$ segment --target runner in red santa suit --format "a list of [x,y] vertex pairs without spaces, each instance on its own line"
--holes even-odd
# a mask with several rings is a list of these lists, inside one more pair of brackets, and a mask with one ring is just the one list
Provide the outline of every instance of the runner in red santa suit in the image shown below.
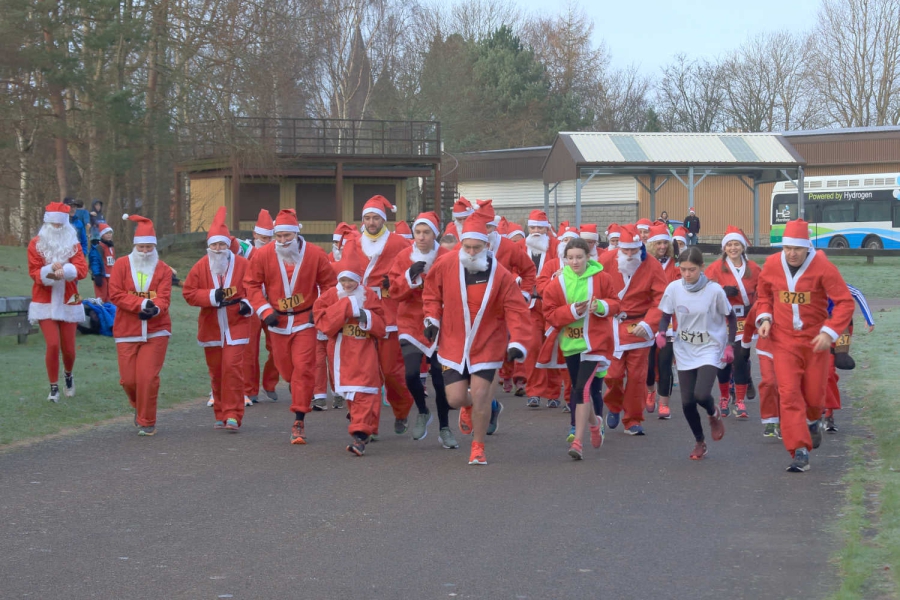
[[[526,407],[537,408],[541,407],[541,398],[546,398],[548,403],[552,400],[558,401],[562,384],[561,371],[557,369],[536,369],[537,358],[544,341],[544,334],[546,327],[540,293],[536,286],[533,291],[529,306],[532,315],[531,320],[533,348],[530,348],[524,364],[524,373],[527,378],[525,388],[516,383],[516,396],[527,396]],[[558,257],[559,240],[549,235],[550,223],[545,212],[538,210],[532,210],[529,216],[528,227],[529,234],[525,241],[527,252],[535,266],[538,274],[542,273],[545,263]]]
[[439,259],[433,264],[426,280],[423,296],[426,340],[438,343],[438,359],[442,366],[448,401],[451,407],[460,408],[459,425],[461,434],[474,434],[469,461],[471,465],[486,465],[484,443],[490,421],[495,375],[504,360],[521,360],[527,356],[527,348],[532,347],[530,313],[512,274],[490,256],[485,215],[476,214],[468,218],[464,226],[462,246],[456,255],[450,254]]
[[599,261],[599,252],[597,246],[599,239],[599,233],[596,224],[582,224],[579,230],[579,237],[587,242],[590,249],[589,258],[591,260]]
[[279,212],[274,225],[275,243],[258,249],[245,277],[244,282],[251,305],[272,336],[272,345],[276,366],[282,379],[290,383],[291,399],[291,410],[295,415],[291,436],[291,444],[306,444],[305,415],[310,412],[315,383],[316,330],[313,324],[312,307],[321,289],[333,288],[337,283],[334,272],[325,252],[317,246],[307,243],[299,234],[301,228],[293,209],[284,209]]
[[401,220],[396,222],[394,233],[409,241],[411,245],[413,242],[413,235],[412,231],[409,226],[406,222]]
[[347,233],[348,242],[340,261],[334,264],[338,282],[335,287],[322,291],[313,308],[317,330],[326,335],[329,366],[334,375],[334,390],[349,402],[349,431],[351,438],[346,450],[360,457],[364,454],[367,441],[377,430],[383,378],[379,367],[378,342],[386,334],[381,301],[375,293],[361,284],[368,260],[361,252],[357,238],[359,234],[354,230]]
[[[665,420],[671,417],[669,402],[674,383],[672,373],[674,355],[673,338],[678,319],[673,318],[665,336],[666,343],[658,348],[656,344],[652,345],[648,362],[647,389],[645,408],[648,413],[653,413],[656,409],[658,388],[659,418]],[[646,244],[649,256],[657,259],[662,267],[667,284],[681,278],[680,270],[676,265],[677,248],[670,238],[668,229],[664,223],[660,222],[652,226]]]
[[45,364],[50,385],[49,402],[59,402],[59,355],[62,350],[65,381],[65,397],[73,397],[75,393],[73,370],[76,356],[75,340],[76,324],[84,321],[85,316],[78,290],[78,281],[87,275],[88,267],[74,228],[69,223],[69,207],[62,203],[52,203],[45,208],[44,223],[37,236],[30,241],[27,252],[29,274],[34,282],[28,316],[30,321],[39,325],[46,344]]
[[449,235],[454,237],[458,243],[461,239],[462,230],[464,221],[474,212],[474,208],[469,200],[461,196],[453,205],[451,216],[452,220],[447,226],[441,237]]
[[760,372],[759,393],[761,422],[763,426],[763,437],[781,437],[780,424],[779,399],[772,348],[773,346],[771,336],[767,338],[758,338],[755,324],[758,308],[758,302],[747,315],[741,342],[743,350],[748,353],[753,345],[755,336],[756,350]]
[[169,310],[173,275],[171,268],[157,257],[157,240],[152,221],[143,216],[125,214],[122,218],[136,222],[133,251],[115,262],[109,281],[110,300],[117,308],[113,328],[121,384],[135,413],[134,423],[140,436],[153,436],[156,431],[157,402],[160,379],[159,375],[164,363],[171,329]]
[[[824,252],[813,249],[809,240],[808,222],[801,220],[786,223],[782,241],[783,251],[767,258],[759,278],[757,326],[760,338],[770,338],[780,401],[780,419],[783,444],[794,458],[787,469],[791,473],[809,471],[809,451],[819,446],[822,438],[821,416],[825,399],[831,345],[849,325],[854,311],[853,299],[839,271],[827,258]],[[835,305],[829,317],[828,310],[829,298]]]
[[517,223],[509,223],[509,231],[505,236],[511,241],[512,241],[518,245],[525,246],[525,241],[526,237],[522,226]]
[[642,243],[646,243],[650,236],[650,229],[652,225],[651,219],[643,218],[637,221],[636,226],[640,235]]
[[420,365],[424,356],[428,360],[436,397],[436,404],[439,423],[439,437],[443,447],[449,449],[458,448],[458,444],[449,427],[449,412],[442,370],[435,353],[436,344],[424,337],[422,324],[424,319],[422,295],[425,283],[435,260],[451,252],[441,247],[436,241],[440,231],[438,217],[433,211],[419,214],[413,225],[414,245],[397,255],[390,273],[390,295],[398,304],[398,328],[401,351],[404,359],[406,384],[413,396],[419,413],[413,428],[413,440],[426,438],[428,428],[434,417],[427,407],[425,391],[420,375]]
[[356,241],[368,261],[362,283],[381,299],[385,315],[386,335],[378,344],[381,368],[384,376],[387,400],[391,407],[395,418],[394,433],[401,436],[408,431],[408,415],[414,403],[413,396],[405,384],[405,369],[398,336],[397,317],[397,302],[390,295],[390,284],[389,273],[397,256],[410,248],[407,240],[389,231],[385,226],[388,211],[396,213],[396,207],[382,196],[374,196],[364,205],[362,213],[363,227],[362,236]]
[[605,380],[608,388],[604,401],[609,410],[606,423],[611,430],[618,426],[622,410],[625,410],[624,423],[625,434],[634,435],[644,435],[642,424],[650,345],[655,344],[655,333],[662,315],[658,307],[667,284],[663,270],[658,260],[648,256],[635,225],[621,226],[621,237],[616,250],[603,256],[601,262],[605,271],[612,279],[620,300],[620,312],[616,317],[619,323],[613,330],[615,341],[614,357]]
[[610,223],[604,233],[607,237],[608,245],[604,250],[598,252],[599,259],[602,263],[605,254],[612,252],[617,248],[621,234],[621,229],[619,225],[615,223]]
[[[248,402],[252,404],[258,402],[260,383],[260,378],[262,374],[262,388],[266,395],[273,401],[277,401],[276,387],[279,380],[278,370],[275,365],[269,333],[265,333],[265,346],[268,356],[261,371],[260,366],[260,336],[263,329],[261,321],[257,318],[249,319],[250,328],[249,343],[245,350],[244,363],[244,390],[245,406]],[[261,208],[253,232],[253,246],[243,253],[244,258],[252,259],[254,255],[253,249],[259,249],[271,243],[274,235],[274,223],[270,214],[267,210]]]
[[230,234],[225,223],[226,209],[220,206],[208,231],[207,254],[192,267],[183,284],[183,296],[189,305],[200,308],[197,339],[205,354],[214,398],[215,428],[237,432],[241,426],[244,413],[244,352],[250,341],[250,319],[253,315],[251,304],[246,298],[244,279],[248,266],[248,260],[234,253],[230,250]]

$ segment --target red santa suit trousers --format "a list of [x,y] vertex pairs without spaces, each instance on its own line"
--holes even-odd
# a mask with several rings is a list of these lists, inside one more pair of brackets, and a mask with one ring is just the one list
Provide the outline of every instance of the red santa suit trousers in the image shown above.
[[215,421],[223,421],[230,418],[235,418],[240,426],[244,413],[243,390],[244,385],[243,376],[244,353],[247,344],[235,345],[225,345],[221,347],[205,347],[204,350],[210,376],[214,400]]
[[64,370],[70,373],[74,367],[76,352],[75,336],[76,332],[76,323],[49,319],[43,319],[38,321],[46,344],[45,363],[48,376],[50,383],[59,383],[59,360],[60,350],[62,350]]
[[620,359],[613,358],[604,381],[608,388],[604,401],[609,410],[616,413],[624,411],[623,425],[626,429],[639,424],[643,421],[643,403],[646,392],[646,379],[648,367],[650,348],[644,347],[625,351]]
[[757,351],[759,361],[760,373],[760,382],[758,388],[760,404],[760,416],[763,423],[779,423],[779,397],[774,362],[773,358]]
[[271,340],[273,353],[275,360],[275,365],[282,379],[290,383],[291,395],[291,411],[296,412],[308,413],[312,410],[311,403],[314,393],[316,369],[316,353],[317,341],[315,328],[310,327],[287,335],[279,334],[271,334]]
[[[259,360],[260,356],[260,336],[262,332],[262,321],[254,317],[250,317],[250,341],[245,350],[244,363],[244,396],[254,397],[259,395],[259,385],[261,372]],[[279,381],[279,377],[271,347],[270,334],[265,332],[265,344],[268,354],[265,364],[262,369],[262,388],[267,391],[274,391]]]
[[[388,332],[387,337],[378,340],[379,361],[385,382],[386,394],[388,402],[391,406],[395,419],[407,419],[414,402],[413,398],[405,383],[405,367],[399,343],[399,335],[397,331]],[[380,401],[378,405],[380,414]]]
[[323,398],[327,398],[327,392],[329,380],[329,369],[327,359],[327,337],[325,340],[317,339],[316,346],[316,375],[314,391],[314,398],[318,399]]
[[154,426],[156,422],[158,392],[160,384],[160,372],[165,360],[169,337],[165,336],[150,337],[144,342],[120,342],[116,344],[120,378],[120,384],[123,388],[131,405],[136,411],[138,425],[142,427]]
[[829,360],[831,355],[828,351],[816,353],[805,343],[791,343],[790,338],[786,344],[776,344],[774,351],[774,367],[780,403],[780,413],[782,440],[786,449],[793,454],[794,450],[801,447],[812,450],[812,443],[807,421],[820,419],[825,399]]

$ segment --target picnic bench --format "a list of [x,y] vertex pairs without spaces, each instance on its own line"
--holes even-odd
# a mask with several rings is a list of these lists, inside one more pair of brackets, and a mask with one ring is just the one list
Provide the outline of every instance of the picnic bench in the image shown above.
[[28,321],[28,309],[32,298],[24,296],[14,296],[12,297],[0,297],[0,336],[8,336],[17,335],[17,344],[26,344],[28,334],[37,333],[37,329]]

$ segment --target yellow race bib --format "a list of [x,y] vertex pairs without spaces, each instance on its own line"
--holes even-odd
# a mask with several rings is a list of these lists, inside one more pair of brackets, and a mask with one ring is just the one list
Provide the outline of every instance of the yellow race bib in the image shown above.
[[801,292],[781,291],[778,292],[781,302],[784,303],[798,305],[803,305],[810,304],[812,297],[811,292]]
[[140,298],[145,299],[156,299],[157,295],[156,291],[140,292],[134,291],[130,291],[129,293]]
[[741,319],[737,321],[737,333],[743,333],[743,332],[745,328],[745,319]]
[[584,327],[578,327],[566,326],[565,330],[565,334],[566,338],[571,339],[582,339],[584,331],[583,332]]
[[224,288],[224,299],[227,300],[231,299],[237,292],[237,288],[234,286],[228,288]]
[[288,312],[300,306],[304,303],[304,296],[300,292],[287,298],[277,300],[278,310],[282,312]]
[[343,336],[348,337],[359,339],[366,339],[370,337],[368,332],[363,330],[356,324],[348,324],[343,325],[342,332]]

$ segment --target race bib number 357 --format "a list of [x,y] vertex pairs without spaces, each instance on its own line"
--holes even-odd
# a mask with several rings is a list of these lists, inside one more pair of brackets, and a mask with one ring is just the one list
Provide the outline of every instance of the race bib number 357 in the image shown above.
[[780,291],[779,296],[782,303],[801,305],[805,305],[810,303],[812,298],[811,296],[811,292],[802,292]]
[[684,342],[696,345],[701,345],[705,344],[710,340],[710,336],[708,332],[704,332],[688,331],[682,330],[679,334],[680,339]]
[[287,312],[302,305],[304,301],[304,296],[300,292],[287,298],[278,299],[278,309],[282,312]]

